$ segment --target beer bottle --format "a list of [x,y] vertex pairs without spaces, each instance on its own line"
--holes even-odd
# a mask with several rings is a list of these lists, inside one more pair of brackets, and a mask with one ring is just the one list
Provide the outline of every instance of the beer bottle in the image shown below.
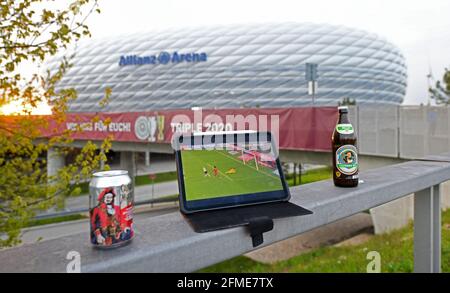
[[348,107],[343,106],[338,107],[339,115],[338,121],[333,133],[332,138],[333,166],[333,178],[335,186],[346,187],[356,187],[358,184],[358,163],[357,140],[353,127],[348,118]]

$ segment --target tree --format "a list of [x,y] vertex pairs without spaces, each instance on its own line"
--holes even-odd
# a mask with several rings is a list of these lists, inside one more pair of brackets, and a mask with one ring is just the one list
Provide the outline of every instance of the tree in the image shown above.
[[[0,107],[12,104],[21,106],[16,116],[0,116],[0,247],[13,245],[20,242],[20,231],[35,212],[55,205],[62,206],[66,197],[80,192],[80,188],[76,187],[78,183],[89,178],[93,170],[99,169],[100,160],[106,160],[105,153],[110,149],[110,138],[103,141],[100,147],[92,142],[87,142],[71,164],[65,166],[54,175],[47,175],[45,154],[51,148],[64,154],[70,151],[72,131],[67,130],[43,139],[43,130],[47,128],[51,119],[61,124],[65,121],[68,103],[78,97],[74,88],[57,89],[56,86],[70,66],[71,57],[64,57],[55,72],[35,73],[28,77],[21,73],[21,66],[29,62],[39,67],[50,57],[69,48],[69,46],[83,37],[90,37],[90,31],[85,23],[88,16],[100,12],[97,0],[76,0],[72,2],[33,0],[0,0]],[[50,104],[52,108],[52,116],[37,116],[32,113],[42,102]],[[104,104],[108,101],[111,91],[107,89],[104,97],[99,103]]]
[[[430,87],[429,90],[432,99],[435,99],[437,105],[438,104],[449,105],[450,103],[450,70],[446,68],[445,67],[445,72],[442,81],[436,81],[435,85]],[[432,78],[431,74],[427,77]]]
[[348,97],[344,97],[341,102],[340,100],[338,103],[338,106],[349,106],[356,105],[356,101],[355,99],[351,99]]

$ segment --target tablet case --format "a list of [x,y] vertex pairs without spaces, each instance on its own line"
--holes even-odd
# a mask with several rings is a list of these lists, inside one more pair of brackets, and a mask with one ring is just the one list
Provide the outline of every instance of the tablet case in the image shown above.
[[267,203],[231,208],[198,212],[190,214],[184,214],[185,217],[195,231],[199,233],[241,226],[248,226],[253,245],[255,247],[263,243],[263,233],[273,229],[273,219],[306,215],[311,214],[313,212],[290,202],[274,202],[272,203]]

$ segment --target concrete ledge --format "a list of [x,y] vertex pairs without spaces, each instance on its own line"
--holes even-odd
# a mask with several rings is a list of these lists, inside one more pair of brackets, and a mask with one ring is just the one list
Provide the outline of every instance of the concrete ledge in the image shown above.
[[283,240],[246,254],[247,257],[262,263],[273,263],[291,258],[319,247],[335,244],[359,234],[359,233],[372,231],[373,228],[371,215],[367,213],[359,213],[354,215],[337,221],[301,234],[285,240]]
[[374,226],[374,230],[375,234],[381,234],[388,233],[394,230],[399,229],[408,225],[413,218],[414,215],[413,210],[413,205],[414,195],[412,194],[407,196],[371,209],[370,208],[370,213],[372,216]]
[[[136,222],[137,234],[135,240],[128,246],[113,250],[105,251],[94,249],[90,246],[87,234],[80,234],[4,250],[0,252],[0,272],[65,272],[69,261],[65,258],[70,251],[78,251],[81,256],[81,272],[187,272],[196,270],[253,250],[251,239],[244,227],[199,234],[193,232],[180,213],[176,212]],[[430,187],[450,179],[450,162],[440,162],[412,161],[406,163],[370,170],[359,174],[364,181],[358,188],[350,189],[335,187],[330,180],[313,183],[292,188],[292,201],[314,211],[313,215],[275,220],[274,230],[264,234],[266,245],[291,237],[407,195]]]

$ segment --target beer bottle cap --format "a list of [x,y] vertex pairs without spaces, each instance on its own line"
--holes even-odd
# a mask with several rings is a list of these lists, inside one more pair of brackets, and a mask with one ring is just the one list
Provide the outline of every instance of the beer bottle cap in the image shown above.
[[338,109],[339,113],[348,113],[348,106],[339,106]]

